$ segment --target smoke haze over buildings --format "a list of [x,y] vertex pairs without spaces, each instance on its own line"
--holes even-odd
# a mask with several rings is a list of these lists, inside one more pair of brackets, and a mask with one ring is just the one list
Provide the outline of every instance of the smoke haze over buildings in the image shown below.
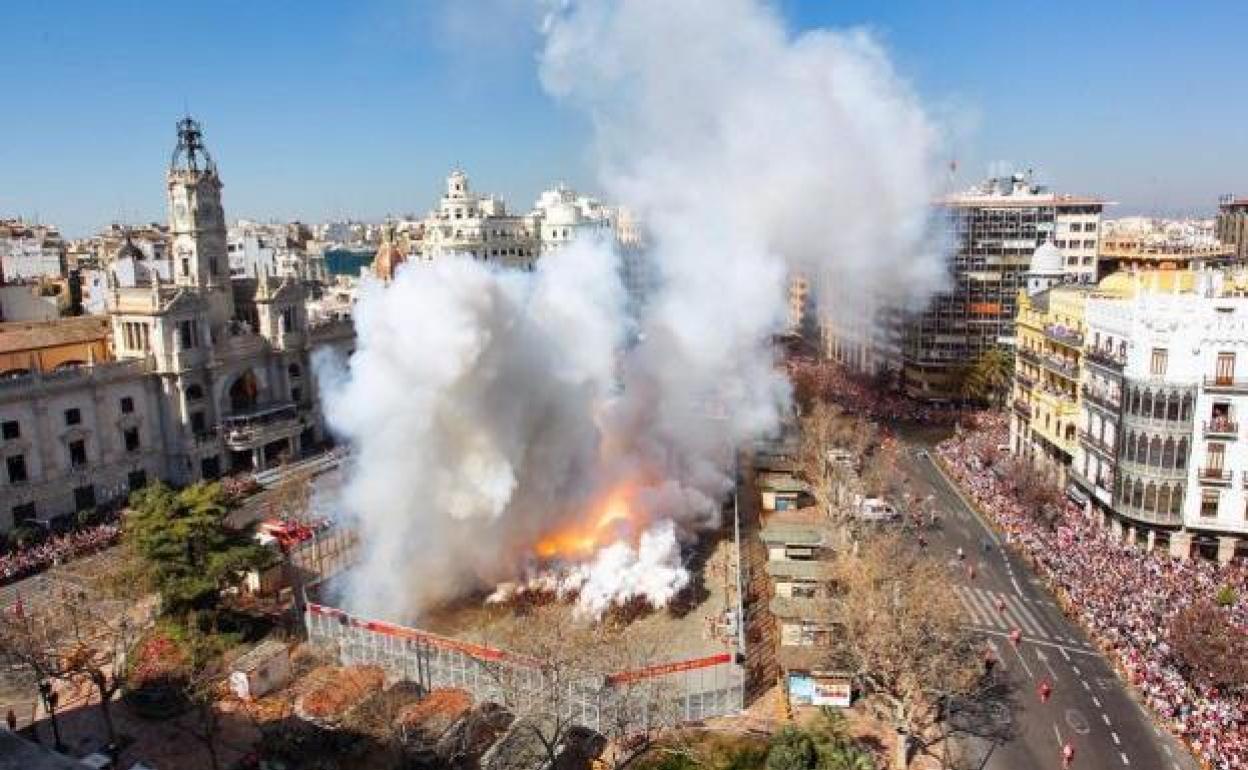
[[[615,243],[587,238],[539,260],[533,273],[511,272],[457,257],[403,266],[391,285],[364,288],[356,310],[358,346],[348,368],[323,360],[319,368],[330,426],[355,448],[342,505],[360,528],[365,550],[347,596],[352,610],[406,620],[431,602],[505,581],[552,577],[593,613],[637,595],[662,605],[687,582],[677,545],[718,524],[720,503],[732,484],[734,447],[775,430],[790,401],[788,384],[776,369],[770,338],[785,324],[787,276],[800,269],[829,295],[855,294],[903,304],[920,300],[940,285],[944,267],[926,227],[934,185],[937,133],[878,45],[864,32],[815,31],[792,38],[770,8],[752,0],[590,2],[565,3],[546,17],[539,63],[542,84],[551,95],[591,117],[603,197],[632,209],[643,223],[656,285],[639,313],[630,313]],[[551,547],[559,559],[538,561],[539,545],[552,539],[593,546],[586,551]]]

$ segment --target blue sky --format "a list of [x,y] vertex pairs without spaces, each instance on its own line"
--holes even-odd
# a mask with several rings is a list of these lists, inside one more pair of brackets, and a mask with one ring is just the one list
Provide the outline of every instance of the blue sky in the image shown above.
[[[541,189],[558,179],[593,189],[584,119],[549,100],[539,88],[534,63],[537,39],[520,0],[303,0],[219,0],[213,3],[8,0],[0,64],[8,92],[0,118],[0,216],[18,214],[58,223],[71,235],[85,234],[113,220],[164,219],[162,174],[172,147],[173,123],[186,107],[201,120],[224,175],[227,217],[319,219],[423,211],[432,206],[448,167],[462,163],[480,189],[504,194],[516,207],[526,207]],[[1248,4],[1226,0],[1203,2],[853,2],[779,0],[778,8],[795,34],[812,27],[866,25],[878,35],[934,116],[950,129],[950,156],[959,159],[961,182],[970,183],[998,161],[1036,169],[1042,178],[1063,191],[1098,194],[1119,202],[1118,213],[1209,213],[1222,192],[1248,193],[1248,106],[1241,49]]]

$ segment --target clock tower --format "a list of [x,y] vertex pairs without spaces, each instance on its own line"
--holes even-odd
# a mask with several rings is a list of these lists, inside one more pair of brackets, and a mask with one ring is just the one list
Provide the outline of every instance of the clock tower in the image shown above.
[[221,199],[222,186],[215,163],[204,144],[199,123],[188,116],[177,123],[178,143],[172,155],[167,181],[173,281],[176,286],[199,289],[208,305],[210,323],[215,328],[233,317],[233,303],[228,262],[226,229]]

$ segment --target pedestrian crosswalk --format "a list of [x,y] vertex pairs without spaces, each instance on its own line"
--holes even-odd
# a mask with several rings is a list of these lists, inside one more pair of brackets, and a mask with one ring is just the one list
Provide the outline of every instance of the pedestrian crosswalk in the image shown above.
[[1081,644],[1078,639],[1068,633],[1062,625],[1046,619],[1038,609],[1015,594],[992,591],[972,586],[957,584],[954,589],[970,625],[987,630],[1008,633],[1016,629],[1025,637],[1055,642],[1061,644]]

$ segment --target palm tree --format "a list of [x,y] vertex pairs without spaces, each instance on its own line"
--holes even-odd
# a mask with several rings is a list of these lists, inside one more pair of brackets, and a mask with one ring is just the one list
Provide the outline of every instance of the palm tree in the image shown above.
[[1013,360],[1009,352],[1002,348],[993,348],[984,352],[967,371],[962,383],[962,396],[969,400],[989,403],[998,407],[1002,405],[1009,390],[1013,372]]

